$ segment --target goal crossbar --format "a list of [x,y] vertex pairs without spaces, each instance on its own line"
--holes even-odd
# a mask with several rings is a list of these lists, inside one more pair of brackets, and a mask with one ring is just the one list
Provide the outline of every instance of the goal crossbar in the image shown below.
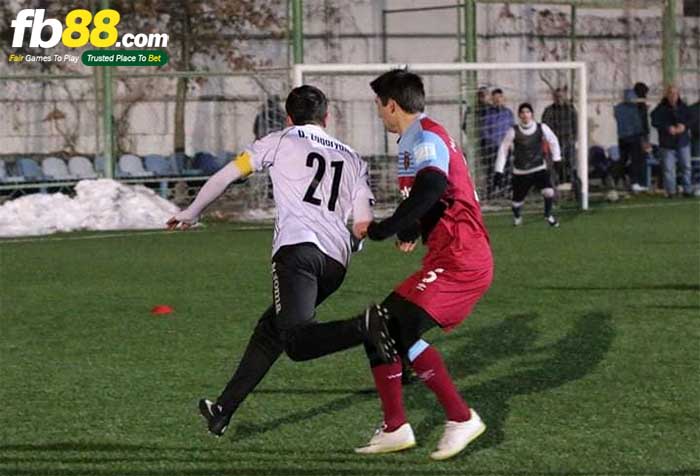
[[417,73],[451,73],[473,71],[542,70],[571,70],[576,72],[577,112],[578,126],[577,171],[581,184],[581,209],[588,210],[588,148],[587,79],[586,66],[584,62],[535,62],[531,63],[420,63],[410,64],[388,63],[338,64],[297,64],[292,67],[292,82],[295,87],[304,84],[304,75],[313,73],[328,74],[363,75],[369,73],[380,73],[397,68],[406,68]]

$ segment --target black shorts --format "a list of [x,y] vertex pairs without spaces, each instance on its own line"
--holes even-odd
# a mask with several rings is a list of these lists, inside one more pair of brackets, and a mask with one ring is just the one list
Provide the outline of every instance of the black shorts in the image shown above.
[[552,184],[550,174],[548,170],[541,170],[536,172],[524,175],[517,175],[513,174],[512,179],[512,202],[520,202],[524,201],[530,189],[534,186],[539,190],[547,188],[552,188]]
[[294,327],[311,323],[315,318],[315,308],[324,300],[339,288],[343,281],[346,273],[345,267],[319,250],[317,246],[311,243],[301,243],[281,247],[272,258],[272,286],[274,318],[276,328],[280,331],[286,331]]

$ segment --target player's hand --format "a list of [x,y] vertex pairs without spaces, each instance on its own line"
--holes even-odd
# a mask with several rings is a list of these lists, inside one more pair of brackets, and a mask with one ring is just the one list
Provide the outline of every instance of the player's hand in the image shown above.
[[192,227],[197,221],[197,217],[192,217],[187,214],[186,211],[184,211],[177,214],[171,218],[166,222],[166,225],[169,230],[174,230],[178,229],[183,231],[188,229]]
[[352,232],[356,239],[360,240],[364,239],[367,235],[367,230],[371,222],[357,222],[359,223],[354,223],[352,228]]
[[417,242],[416,241],[410,242],[404,242],[402,241],[398,240],[394,243],[398,250],[404,253],[411,253],[416,247]]
[[677,124],[676,127],[677,134],[682,134],[685,132],[686,128],[684,124],[680,123],[681,124]]

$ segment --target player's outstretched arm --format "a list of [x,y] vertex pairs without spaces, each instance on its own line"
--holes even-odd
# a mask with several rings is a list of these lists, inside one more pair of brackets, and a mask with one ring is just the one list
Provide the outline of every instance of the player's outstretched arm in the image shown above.
[[251,173],[251,169],[244,162],[249,160],[242,154],[237,159],[225,166],[210,178],[206,182],[197,195],[191,205],[168,220],[166,223],[167,229],[180,229],[185,230],[191,227],[198,219],[202,211],[222,194],[231,183]]
[[401,231],[406,229],[419,220],[437,203],[446,190],[448,185],[447,177],[441,172],[431,168],[427,168],[419,172],[409,195],[397,208],[391,216],[380,222],[373,221],[367,229],[367,236],[373,240],[382,240],[394,235]]

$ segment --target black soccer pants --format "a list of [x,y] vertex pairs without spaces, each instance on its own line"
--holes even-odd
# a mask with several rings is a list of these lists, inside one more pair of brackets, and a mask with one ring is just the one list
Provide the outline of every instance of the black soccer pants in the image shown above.
[[226,413],[233,412],[256,387],[282,353],[286,352],[292,360],[309,360],[358,345],[364,341],[364,336],[358,328],[357,319],[320,323],[315,318],[315,308],[335,291],[343,282],[346,270],[342,265],[324,254],[313,244],[304,243],[280,248],[272,260],[272,284],[273,303],[263,314],[257,324],[244,353],[232,377],[217,400]]

